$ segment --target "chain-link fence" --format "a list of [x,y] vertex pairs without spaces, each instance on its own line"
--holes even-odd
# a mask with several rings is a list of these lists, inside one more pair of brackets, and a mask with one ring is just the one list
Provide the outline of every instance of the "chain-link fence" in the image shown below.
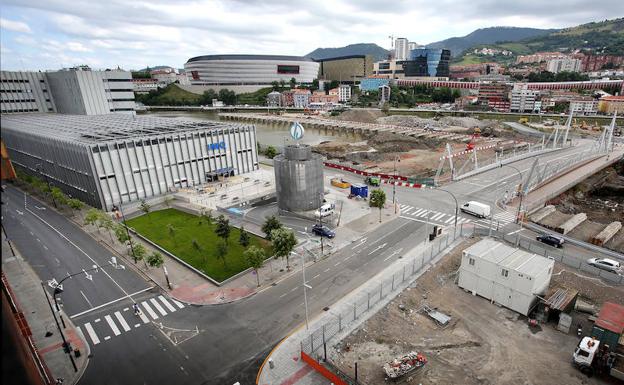
[[612,284],[624,284],[624,276],[604,270],[596,268],[590,265],[585,261],[571,255],[566,255],[565,249],[557,249],[539,244],[535,240],[521,236],[518,233],[514,234],[507,234],[493,229],[483,228],[475,228],[474,234],[482,236],[490,236],[497,239],[503,240],[535,254],[543,256],[590,274],[597,276]]
[[397,291],[407,281],[420,272],[424,265],[428,263],[457,238],[473,235],[474,225],[464,224],[451,229],[449,233],[440,236],[427,244],[422,251],[412,255],[403,256],[403,263],[387,273],[380,279],[380,283],[376,286],[359,294],[352,303],[340,305],[331,316],[329,320],[313,331],[301,341],[301,350],[311,356],[333,338],[341,332],[352,322],[360,318],[367,313],[378,303]]

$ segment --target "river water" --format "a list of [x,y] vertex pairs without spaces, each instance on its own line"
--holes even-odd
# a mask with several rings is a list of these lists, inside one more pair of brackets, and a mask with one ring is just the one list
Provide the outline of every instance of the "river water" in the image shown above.
[[[362,140],[361,135],[354,133],[341,130],[333,130],[313,128],[307,127],[304,120],[301,123],[305,129],[305,134],[300,142],[304,144],[315,145],[327,141],[335,141],[347,143],[357,142]],[[290,138],[289,129],[289,125],[285,124],[270,124],[254,122],[243,122],[246,124],[254,124],[256,127],[258,142],[262,145],[271,145],[281,147],[285,144],[290,144],[294,141]],[[144,113],[148,115],[175,118],[181,118],[195,120],[200,120],[219,121],[218,113],[210,111],[159,111]],[[233,123],[236,121],[227,121]]]

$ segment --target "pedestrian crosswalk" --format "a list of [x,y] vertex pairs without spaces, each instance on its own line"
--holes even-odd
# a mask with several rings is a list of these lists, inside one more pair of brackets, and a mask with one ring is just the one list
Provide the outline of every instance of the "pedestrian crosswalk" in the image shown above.
[[[136,303],[141,311],[138,315],[138,320],[136,317],[131,306],[122,309],[106,315],[102,318],[97,318],[77,327],[83,335],[87,336],[90,343],[97,346],[102,340],[106,341],[125,332],[129,332],[133,329],[149,323],[185,307],[183,303],[170,298],[166,298],[162,295]],[[140,319],[141,322],[134,323]]]
[[[425,223],[430,223],[443,226],[453,226],[455,223],[455,213],[446,213],[438,211],[404,204],[400,204],[401,212],[401,217]],[[515,221],[515,215],[505,211],[494,214],[491,219],[489,218],[485,218],[481,219],[460,213],[457,218],[457,224],[460,225],[466,223],[473,223],[484,226],[489,226],[491,222],[494,226],[504,226],[514,221]]]

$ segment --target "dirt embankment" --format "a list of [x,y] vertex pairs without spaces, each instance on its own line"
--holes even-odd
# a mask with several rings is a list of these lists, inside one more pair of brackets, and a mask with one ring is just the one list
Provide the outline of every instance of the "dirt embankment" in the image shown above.
[[379,110],[356,109],[358,110],[347,110],[343,112],[339,115],[331,118],[336,120],[357,122],[364,123],[376,123],[377,119],[385,115],[384,113]]

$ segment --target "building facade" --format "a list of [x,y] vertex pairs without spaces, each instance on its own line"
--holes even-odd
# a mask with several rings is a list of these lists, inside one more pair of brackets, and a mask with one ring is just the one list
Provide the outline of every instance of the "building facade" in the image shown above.
[[192,85],[269,85],[273,82],[283,81],[288,82],[293,78],[299,83],[310,83],[317,78],[319,70],[319,63],[307,58],[295,56],[263,55],[206,55],[190,58],[185,65],[185,71]]
[[319,79],[334,81],[338,81],[342,83],[347,83],[354,84],[360,81],[364,78],[372,75],[373,71],[373,64],[374,60],[372,55],[350,55],[352,56],[347,56],[318,60],[319,66]]
[[409,56],[409,42],[407,38],[396,38],[395,41],[394,59],[398,61],[407,60],[408,60]]
[[554,59],[565,58],[568,56],[560,52],[538,52],[533,54],[527,55],[521,55],[517,56],[516,60],[516,64],[520,64],[524,63],[525,64],[538,63],[549,60]]
[[616,113],[619,115],[624,114],[624,96],[607,96],[600,99],[598,108],[601,113],[610,114]]
[[569,106],[569,111],[574,113],[576,115],[593,115],[597,114],[598,110],[598,104],[599,104],[598,100],[589,98],[587,99],[581,99],[571,100]]
[[339,102],[347,102],[351,100],[351,86],[345,84],[341,84],[338,88],[338,96]]
[[528,89],[526,84],[516,84],[512,90],[511,93],[510,112],[532,112],[536,111],[536,99],[538,95],[536,91]]
[[360,82],[359,87],[361,91],[377,91],[381,86],[385,86],[389,85],[389,79],[384,77],[372,77],[370,78],[365,78]]
[[271,91],[267,96],[267,106],[272,107],[281,107],[281,104],[282,94],[276,91]]
[[552,59],[547,62],[546,70],[553,73],[566,72],[577,72],[581,71],[581,60],[572,58],[558,58],[556,59]]
[[27,173],[38,176],[45,175],[53,185],[62,189],[65,193],[96,207],[110,210],[113,205],[131,202],[168,193],[180,187],[188,187],[217,179],[219,176],[243,174],[258,169],[258,164],[255,126],[228,124],[220,122],[200,122],[187,120],[123,115],[117,114],[92,116],[52,114],[39,115],[11,115],[4,117],[1,122],[3,137],[14,165]]
[[378,77],[383,77],[391,79],[403,78],[405,76],[404,73],[403,66],[404,60],[399,61],[395,60],[387,60],[383,61],[375,62],[373,66],[373,76]]
[[309,90],[305,89],[294,89],[292,94],[293,98],[293,106],[296,108],[306,108],[309,106],[310,102],[311,93]]
[[56,110],[45,73],[41,72],[0,71],[0,112],[3,114],[16,113],[55,112]]
[[442,49],[433,49],[421,48],[410,51],[410,60],[403,63],[403,68],[405,77],[449,77],[450,73],[449,67],[450,59],[450,50]]

